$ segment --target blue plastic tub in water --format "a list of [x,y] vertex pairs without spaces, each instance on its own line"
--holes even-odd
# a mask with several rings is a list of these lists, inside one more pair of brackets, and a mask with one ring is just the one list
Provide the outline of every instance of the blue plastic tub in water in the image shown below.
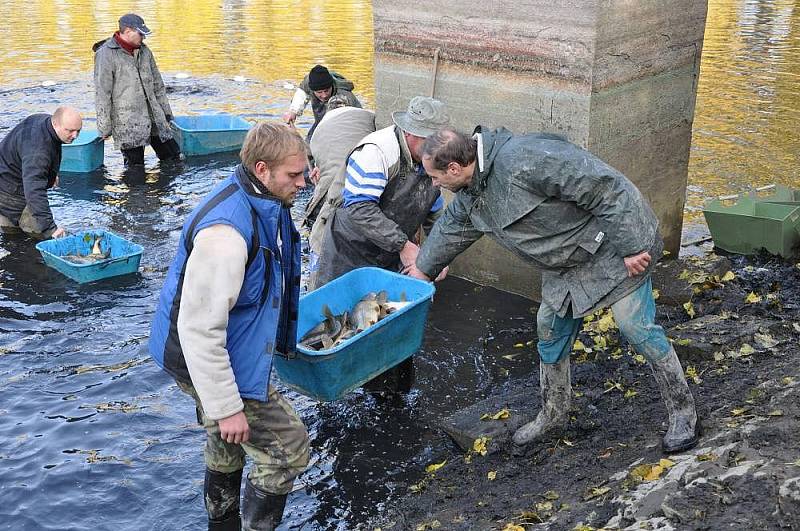
[[432,284],[378,268],[371,267],[354,270],[314,291],[303,296],[300,300],[298,328],[298,340],[324,319],[322,307],[327,304],[332,312],[337,315],[352,309],[367,293],[386,290],[390,301],[400,301],[403,295],[410,304],[383,319],[374,325],[332,349],[316,351],[298,346],[295,357],[288,359],[275,355],[274,365],[281,380],[290,387],[305,395],[324,401],[335,400],[413,355],[421,347],[428,311],[435,289]]
[[62,145],[62,157],[59,171],[66,172],[90,172],[102,166],[104,158],[104,141],[94,129],[83,129],[75,140],[70,144],[66,144]]
[[[108,231],[97,230],[95,231],[86,231],[62,238],[39,242],[36,247],[40,252],[46,264],[79,283],[86,283],[114,276],[137,272],[139,265],[143,247],[118,236]],[[62,258],[67,255],[86,255],[91,253],[95,240],[98,236],[102,238],[100,242],[100,250],[104,253],[110,249],[110,253],[107,258],[90,264],[77,264]]]
[[175,117],[171,123],[171,127],[182,152],[187,156],[235,151],[240,149],[251,124],[239,116],[222,114],[212,115],[184,116]]

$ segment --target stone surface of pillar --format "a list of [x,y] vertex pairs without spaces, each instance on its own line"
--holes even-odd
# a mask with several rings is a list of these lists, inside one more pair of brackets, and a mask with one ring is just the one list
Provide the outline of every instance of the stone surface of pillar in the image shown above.
[[[497,0],[493,1],[413,0],[375,0],[373,4],[375,40],[375,88],[379,123],[388,124],[390,112],[403,109],[414,95],[432,95],[446,102],[454,125],[464,131],[479,124],[489,127],[505,126],[516,133],[541,131],[559,133],[607,161],[637,184],[657,212],[667,250],[677,254],[680,242],[693,114],[707,7],[707,0],[657,0],[642,2],[619,0]],[[485,237],[455,261],[452,272],[477,282],[538,299],[539,275],[533,268]]]

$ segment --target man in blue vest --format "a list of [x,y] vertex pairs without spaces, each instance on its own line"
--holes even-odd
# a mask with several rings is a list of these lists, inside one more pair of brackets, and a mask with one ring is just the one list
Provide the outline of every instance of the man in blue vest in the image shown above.
[[[207,430],[205,490],[204,497],[211,530],[273,530],[280,522],[293,481],[308,465],[309,447],[307,430],[289,402],[269,384],[273,353],[289,353],[295,348],[300,275],[300,239],[289,212],[297,191],[305,186],[306,153],[304,140],[291,129],[281,124],[260,123],[249,131],[240,154],[242,162],[230,177],[218,185],[186,219],[174,261],[167,275],[151,330],[150,351],[158,365],[175,378],[180,388],[196,400],[198,419]],[[246,454],[254,461],[247,478],[240,515],[239,493]]]

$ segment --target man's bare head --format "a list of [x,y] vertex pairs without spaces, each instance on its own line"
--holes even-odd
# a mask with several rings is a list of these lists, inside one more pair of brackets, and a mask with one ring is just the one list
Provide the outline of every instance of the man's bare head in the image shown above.
[[58,137],[66,144],[72,143],[78,135],[82,127],[82,118],[79,112],[76,108],[68,106],[61,106],[57,108],[52,117],[52,123]]

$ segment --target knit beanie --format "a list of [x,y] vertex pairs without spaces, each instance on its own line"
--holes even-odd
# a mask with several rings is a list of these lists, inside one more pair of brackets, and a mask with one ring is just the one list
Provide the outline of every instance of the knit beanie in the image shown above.
[[316,91],[328,89],[334,85],[334,79],[326,67],[319,65],[315,65],[311,70],[309,74],[309,87],[312,91]]

